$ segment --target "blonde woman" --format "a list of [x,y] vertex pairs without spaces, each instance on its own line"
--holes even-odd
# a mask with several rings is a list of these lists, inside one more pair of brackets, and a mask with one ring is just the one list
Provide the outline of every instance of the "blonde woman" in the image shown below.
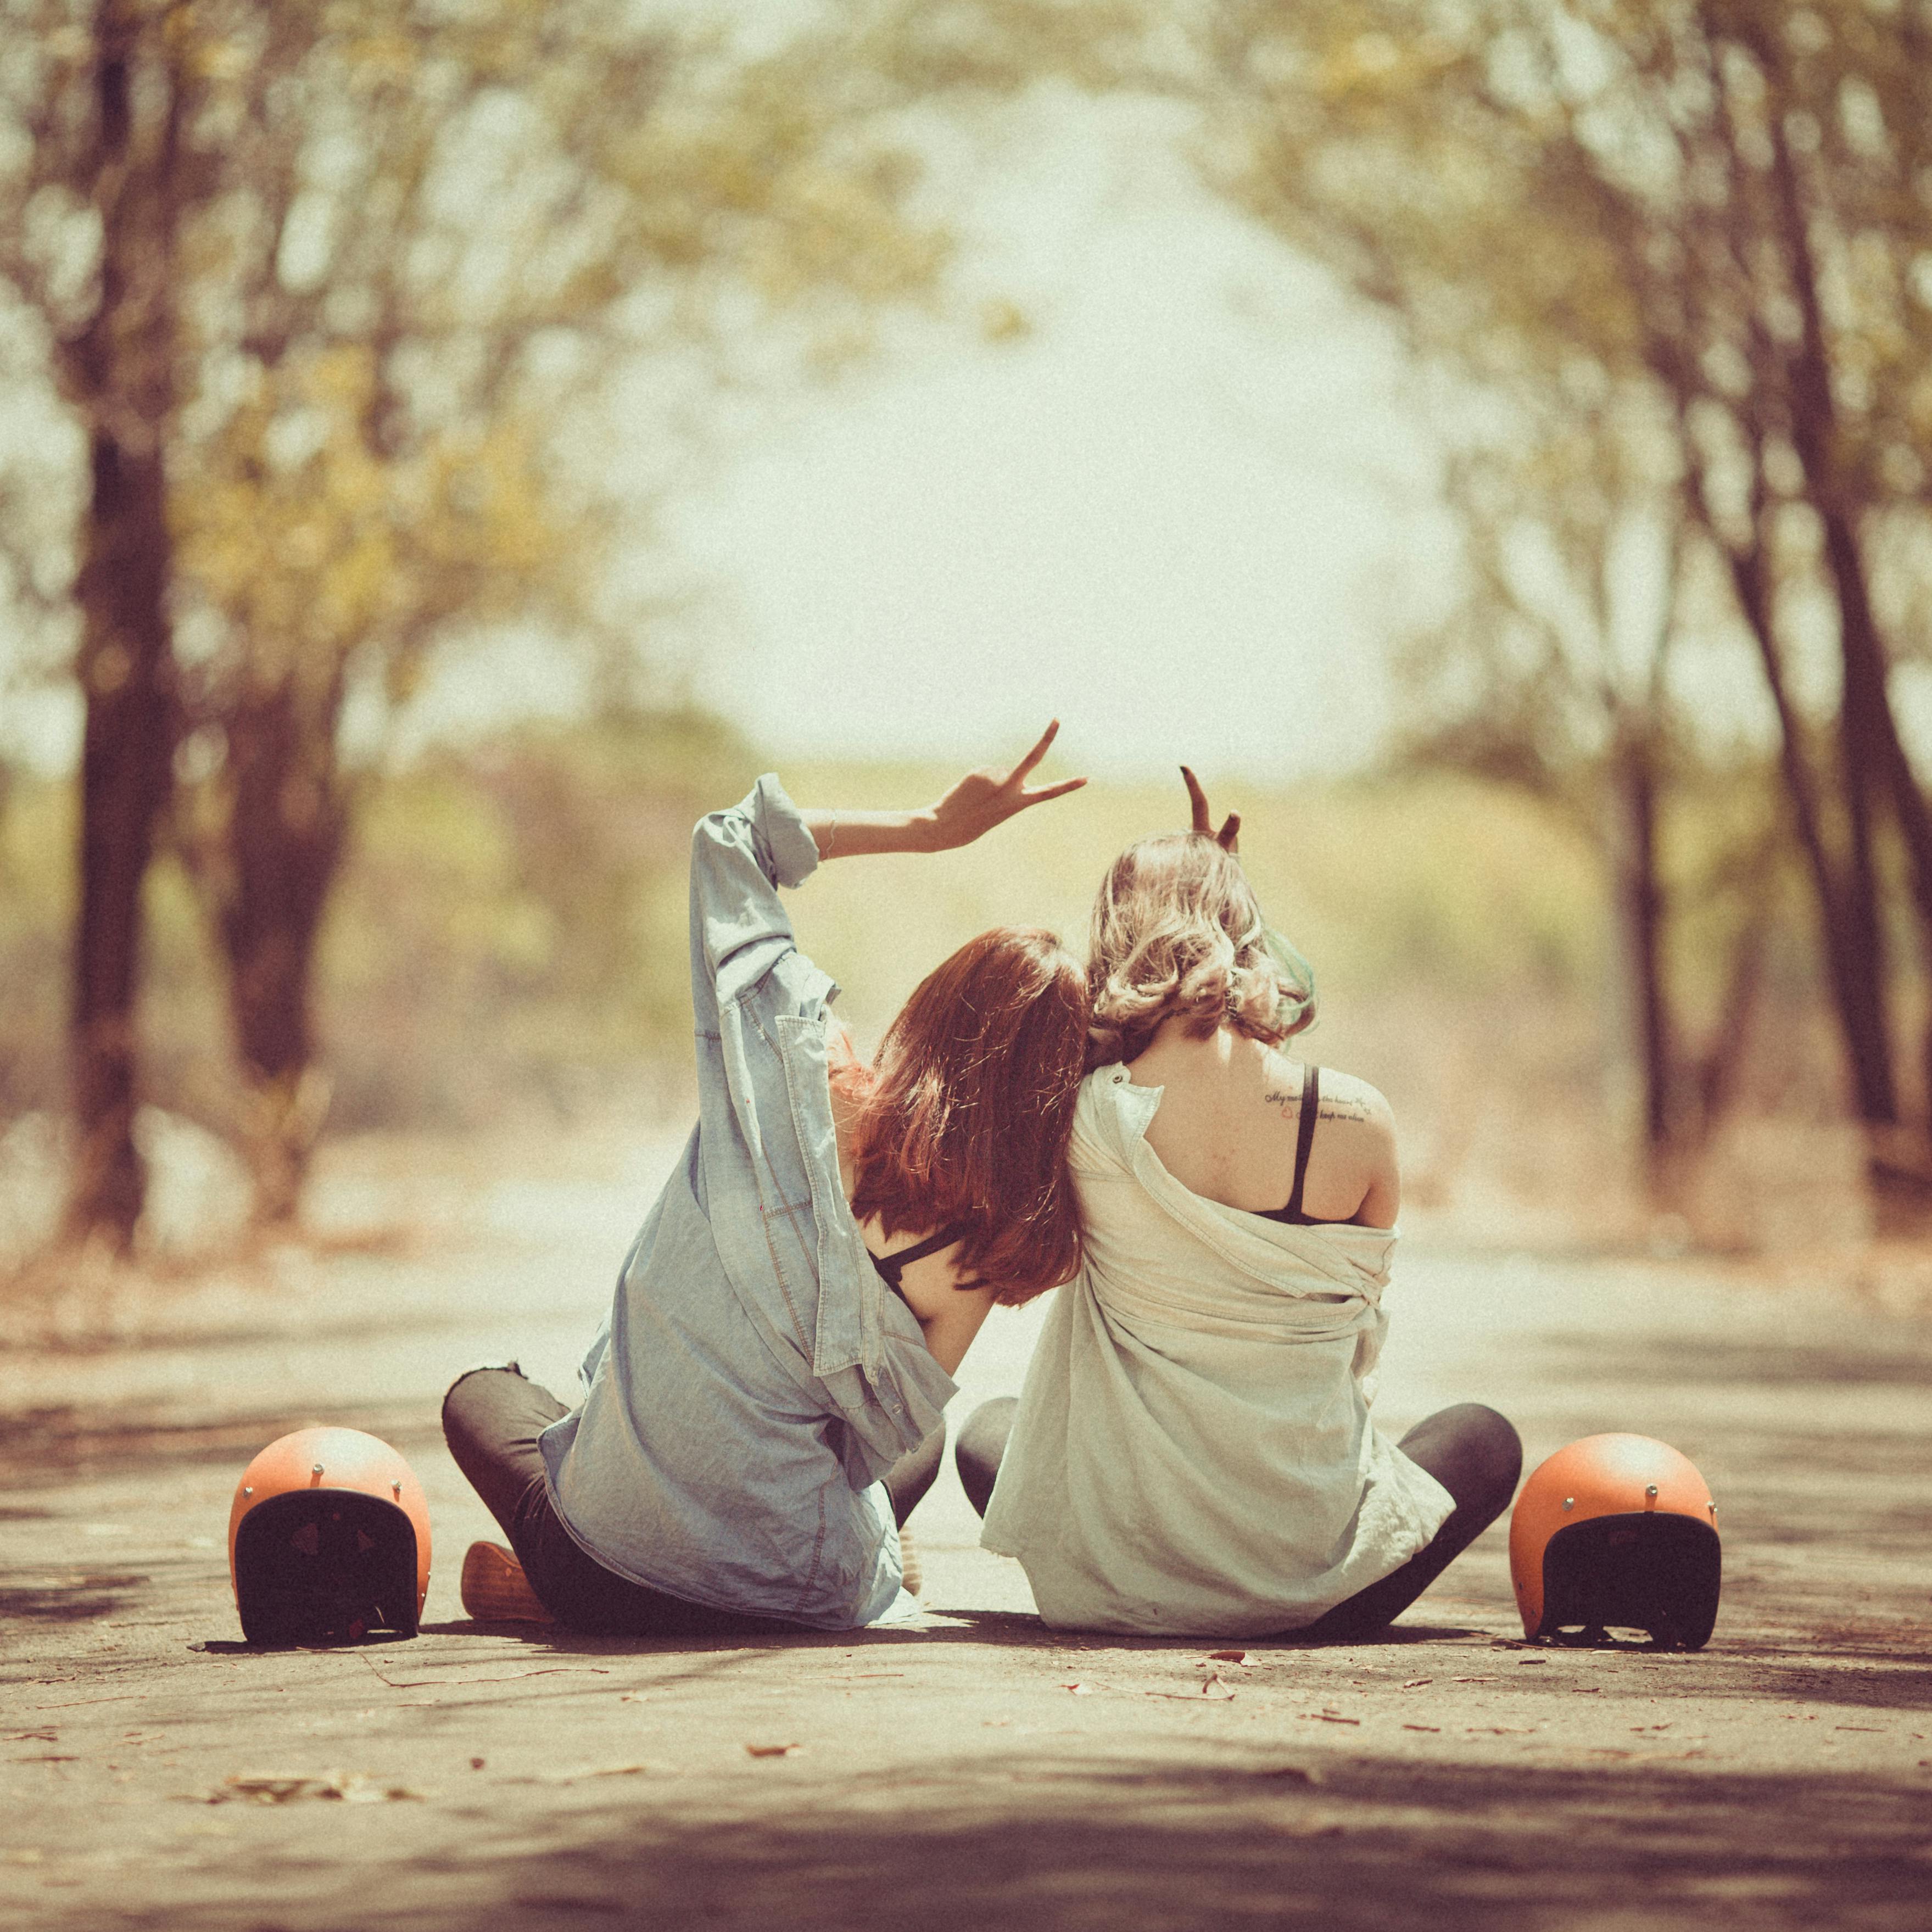
[[960,1434],[958,1463],[991,1548],[1022,1561],[1043,1618],[1054,1627],[1137,1634],[1355,1639],[1386,1627],[1510,1502],[1520,1468],[1520,1442],[1503,1417],[1474,1403],[1440,1412],[1391,1443],[1369,1420],[1400,1190],[1390,1109],[1372,1086],[1297,1056],[1290,1043],[1314,1017],[1312,975],[1267,926],[1235,854],[1236,818],[1215,833],[1201,788],[1186,769],[1195,829],[1144,840],[1120,856],[1103,884],[1094,914],[1090,1046],[1069,1154],[1084,1222],[1084,1263],[1050,1313],[1022,1395],[977,1410]]

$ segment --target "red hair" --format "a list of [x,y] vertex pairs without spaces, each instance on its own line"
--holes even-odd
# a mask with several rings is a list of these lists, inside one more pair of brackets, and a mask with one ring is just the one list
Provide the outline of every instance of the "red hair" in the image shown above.
[[1050,932],[997,927],[962,946],[922,981],[887,1031],[872,1067],[850,1084],[858,1114],[851,1209],[861,1222],[877,1216],[888,1237],[905,1229],[922,1234],[951,1225],[962,1228],[964,1285],[997,1284],[1000,1302],[1017,1305],[1070,1278],[1079,1266],[1081,1246],[1077,1201],[1065,1160],[1083,1067],[1088,1016],[1085,974]]

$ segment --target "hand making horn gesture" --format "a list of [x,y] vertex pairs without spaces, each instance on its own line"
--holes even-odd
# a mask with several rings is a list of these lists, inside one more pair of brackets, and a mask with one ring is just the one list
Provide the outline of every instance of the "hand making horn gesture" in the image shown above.
[[1052,721],[1028,753],[1010,770],[984,769],[971,772],[956,782],[929,811],[932,850],[944,850],[970,843],[1009,818],[1028,808],[1082,788],[1088,781],[1081,777],[1029,788],[1026,782],[1053,743],[1060,728],[1058,719]]
[[1232,854],[1238,852],[1238,840],[1241,821],[1238,814],[1229,813],[1216,833],[1213,828],[1212,816],[1204,792],[1192,770],[1184,764],[1180,769],[1191,805],[1191,830],[1196,832],[1214,837],[1222,848]]

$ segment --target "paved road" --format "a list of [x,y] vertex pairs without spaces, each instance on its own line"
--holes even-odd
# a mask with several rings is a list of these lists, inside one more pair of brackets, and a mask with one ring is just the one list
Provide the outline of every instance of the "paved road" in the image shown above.
[[[1202,1645],[1054,1636],[1037,1624],[1018,1568],[977,1550],[975,1522],[950,1472],[917,1515],[930,1613],[920,1625],[856,1638],[634,1647],[471,1624],[454,1591],[462,1548],[490,1526],[440,1447],[434,1404],[456,1367],[510,1352],[560,1387],[599,1312],[650,1163],[600,1181],[479,1185],[461,1203],[462,1245],[282,1258],[275,1288],[212,1286],[135,1311],[119,1342],[1,1352],[0,1924],[69,1929],[554,1928],[605,1922],[655,1927],[1525,1928],[1614,1932],[1661,1926],[1923,1928],[1932,1891],[1932,1331],[1886,1324],[1844,1302],[1629,1260],[1474,1256],[1416,1242],[1400,1264],[1381,1414],[1393,1429],[1449,1400],[1480,1396],[1517,1419],[1532,1460],[1594,1428],[1630,1427],[1676,1442],[1712,1480],[1726,1533],[1726,1594],[1716,1640],[1697,1657],[1542,1652],[1519,1646],[1500,1532],[1486,1537],[1384,1642],[1323,1652],[1254,1646],[1244,1664],[1209,1660]],[[388,1435],[413,1457],[430,1492],[438,1545],[424,1636],[411,1644],[259,1656],[238,1648],[222,1545],[230,1491],[244,1456],[280,1430],[311,1418],[352,1420]],[[1038,1317],[1000,1313],[968,1365],[962,1403],[1017,1387]],[[228,1779],[261,1772],[316,1780],[286,1803],[234,1797]],[[333,1777],[352,1802],[312,1795]]]

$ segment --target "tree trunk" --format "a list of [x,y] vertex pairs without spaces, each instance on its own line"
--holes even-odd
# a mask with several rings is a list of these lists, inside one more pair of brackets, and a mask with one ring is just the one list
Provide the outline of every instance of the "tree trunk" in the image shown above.
[[1714,1026],[1694,1065],[1695,1120],[1692,1134],[1699,1146],[1708,1142],[1730,1106],[1742,1070],[1762,986],[1768,948],[1774,927],[1778,900],[1776,872],[1780,830],[1774,821],[1746,867],[1743,884],[1748,904],[1745,920],[1732,944],[1724,988]]
[[1643,1148],[1646,1181],[1654,1196],[1664,1189],[1672,1130],[1673,1044],[1663,952],[1664,901],[1658,870],[1658,788],[1654,750],[1639,726],[1624,733],[1616,754],[1616,776],[1622,820],[1618,859],[1618,898],[1635,999],[1637,1044],[1643,1094]]
[[[1841,877],[1840,916],[1844,928],[1842,944],[1857,968],[1858,995],[1875,1005],[1886,998],[1889,971],[1875,844],[1876,773],[1870,752],[1876,712],[1885,708],[1882,690],[1874,694],[1867,680],[1851,676],[1849,660],[1838,725],[1840,783],[1848,832],[1846,862]],[[1899,1118],[1888,1014],[1882,1027],[1873,1029],[1886,1041],[1882,1057],[1875,1053],[1867,1076],[1871,1087],[1871,1105],[1861,1108],[1862,1117],[1874,1125],[1894,1126]]]
[[1784,794],[1812,880],[1828,976],[1851,1076],[1855,1113],[1862,1122],[1874,1127],[1896,1124],[1898,1113],[1889,1001],[1880,958],[1858,943],[1862,921],[1852,906],[1855,894],[1842,884],[1826,842],[1816,790],[1802,739],[1799,722],[1786,686],[1766,590],[1761,550],[1744,554],[1726,545],[1735,590],[1758,650],[1780,726],[1779,755]]
[[[1853,504],[1840,464],[1840,438],[1825,325],[1802,184],[1781,116],[1773,123],[1773,178],[1786,265],[1802,326],[1790,362],[1787,403],[1792,442],[1804,474],[1807,496],[1821,521],[1826,563],[1838,612],[1842,680],[1840,740],[1842,779],[1852,836],[1854,881],[1862,880],[1870,891],[1870,908],[1854,907],[1861,944],[1877,949],[1883,940],[1870,855],[1872,807],[1880,795],[1888,799],[1907,853],[1912,894],[1924,951],[1932,959],[1932,818],[1900,739],[1890,699],[1888,658],[1872,598]],[[1932,1034],[1926,1047],[1928,1106],[1932,1106]]]
[[320,923],[344,848],[346,816],[319,731],[333,735],[335,706],[325,701],[321,722],[306,718],[299,693],[288,682],[245,696],[226,712],[231,806],[226,832],[227,890],[219,922],[229,964],[231,1016],[250,1100],[248,1139],[256,1186],[256,1220],[269,1226],[295,1220],[312,1149],[327,1109],[328,1081],[315,1064],[311,1000],[314,950]]
[[131,1132],[136,1097],[135,1001],[142,946],[142,884],[170,790],[176,708],[168,593],[172,565],[162,454],[164,430],[172,407],[176,329],[172,284],[179,101],[172,93],[160,110],[159,128],[137,128],[133,72],[143,35],[141,14],[128,0],[104,0],[97,10],[94,89],[100,154],[94,198],[102,220],[99,304],[87,328],[62,346],[65,386],[88,421],[91,485],[75,591],[82,621],[77,670],[86,709],[80,778],[80,909],[72,962],[71,1042],[79,1147],[65,1222],[69,1237],[128,1249],[142,1207],[145,1175]]

